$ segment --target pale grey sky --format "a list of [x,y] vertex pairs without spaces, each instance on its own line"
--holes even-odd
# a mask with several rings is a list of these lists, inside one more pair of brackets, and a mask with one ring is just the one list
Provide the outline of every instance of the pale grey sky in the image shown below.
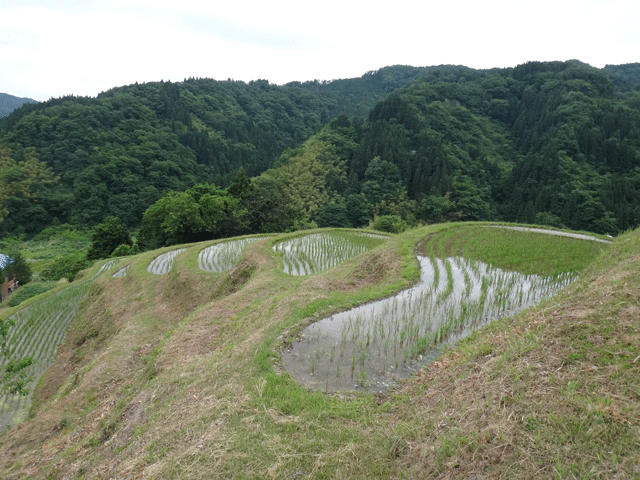
[[540,0],[533,2],[503,0],[418,2],[405,0],[372,3],[331,0],[308,2],[295,0],[204,2],[200,0],[106,0],[84,1],[62,0],[0,0],[0,92],[42,100],[69,94],[92,96],[116,86],[162,80],[180,81],[188,77],[231,78],[247,81],[262,78],[279,85],[294,80],[352,78],[388,65],[403,64],[417,66],[456,64],[477,68],[510,67],[533,60],[543,61],[577,59],[597,67],[612,64],[640,62],[640,2],[636,0]]

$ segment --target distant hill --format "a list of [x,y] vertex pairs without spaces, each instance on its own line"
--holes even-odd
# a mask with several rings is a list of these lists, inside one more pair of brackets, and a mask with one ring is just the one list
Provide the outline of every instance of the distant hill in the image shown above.
[[22,97],[17,97],[4,93],[0,93],[0,118],[4,118],[8,116],[11,112],[20,107],[26,103],[37,103],[36,101],[30,98]]

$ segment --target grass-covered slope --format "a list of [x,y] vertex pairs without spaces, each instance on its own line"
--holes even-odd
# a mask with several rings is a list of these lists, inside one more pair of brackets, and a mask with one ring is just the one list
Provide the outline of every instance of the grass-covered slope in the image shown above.
[[[638,476],[640,411],[639,304],[640,230],[623,235],[609,245],[517,231],[502,239],[489,227],[439,225],[407,232],[330,269],[308,276],[286,275],[281,268],[282,261],[272,247],[279,237],[261,240],[246,246],[238,265],[227,273],[210,273],[198,268],[198,253],[209,244],[187,245],[167,274],[154,276],[146,268],[162,250],[131,258],[126,275],[116,279],[110,273],[98,276],[80,306],[57,359],[39,383],[29,419],[0,437],[0,471],[8,478],[332,478],[587,477]],[[285,374],[278,362],[280,347],[313,319],[364,301],[389,294],[412,283],[418,276],[413,250],[415,243],[431,236],[434,254],[451,252],[476,257],[484,256],[482,245],[493,235],[498,250],[507,245],[528,245],[522,255],[546,252],[536,263],[582,272],[579,280],[558,297],[516,317],[498,321],[461,342],[394,391],[378,395],[354,394],[329,395],[308,391]],[[579,250],[583,252],[564,265],[559,265],[562,255]]]

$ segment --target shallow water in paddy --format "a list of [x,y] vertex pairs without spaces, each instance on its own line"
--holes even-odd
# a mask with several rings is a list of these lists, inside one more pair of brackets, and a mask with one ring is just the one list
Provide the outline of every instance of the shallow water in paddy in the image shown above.
[[208,272],[219,273],[231,270],[237,264],[241,257],[244,247],[252,243],[262,240],[268,237],[253,237],[243,239],[224,242],[215,244],[200,251],[198,255],[198,264],[200,269]]
[[338,313],[314,323],[303,330],[300,340],[293,343],[281,356],[287,371],[299,381],[313,388],[329,391],[357,390],[382,391],[393,385],[396,380],[407,377],[438,356],[441,347],[461,339],[495,319],[517,313],[553,295],[575,278],[569,274],[556,277],[544,277],[505,271],[482,262],[456,257],[437,259],[418,256],[421,268],[421,279],[415,286],[394,296]]
[[273,246],[273,250],[281,256],[283,263],[283,271],[288,274],[298,276],[311,275],[335,266],[347,260],[368,250],[382,241],[387,240],[388,236],[366,232],[350,233],[344,234],[332,232],[333,233],[318,233],[310,234],[277,243]]

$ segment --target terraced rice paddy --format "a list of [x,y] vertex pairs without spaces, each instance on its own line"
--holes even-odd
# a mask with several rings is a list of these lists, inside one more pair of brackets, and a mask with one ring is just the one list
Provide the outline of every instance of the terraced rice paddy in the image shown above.
[[314,388],[331,391],[362,389],[378,391],[388,388],[397,378],[405,378],[429,361],[437,357],[439,348],[445,343],[457,341],[496,318],[514,314],[556,293],[575,278],[572,274],[547,277],[504,271],[482,262],[453,257],[444,259],[419,256],[421,279],[417,285],[392,297],[336,314],[312,324],[302,332],[301,340],[283,353],[282,359],[286,369],[301,382]]
[[95,276],[83,282],[71,286],[57,293],[32,304],[20,310],[9,318],[14,324],[8,328],[6,343],[6,355],[0,356],[0,372],[4,372],[9,363],[31,358],[32,363],[22,371],[25,375],[23,389],[26,395],[12,394],[0,396],[0,432],[5,430],[8,426],[25,418],[31,402],[31,395],[38,380],[55,359],[58,346],[64,338],[68,326],[75,314],[77,307],[89,288],[94,277],[114,266],[118,260],[112,260],[104,264]]
[[161,254],[152,261],[147,268],[148,272],[159,275],[166,274],[172,269],[175,258],[178,254],[182,253],[186,249],[182,248],[183,249],[178,249]]
[[218,243],[201,250],[198,255],[198,265],[201,270],[214,273],[220,273],[231,270],[238,262],[245,247],[250,244],[262,240],[268,237],[252,237],[242,239]]
[[122,278],[126,275],[130,265],[127,265],[117,270],[112,276],[114,278]]
[[274,251],[282,256],[284,272],[293,275],[310,275],[333,267],[378,245],[388,237],[382,235],[362,233],[336,232],[310,234],[280,242],[273,246]]

